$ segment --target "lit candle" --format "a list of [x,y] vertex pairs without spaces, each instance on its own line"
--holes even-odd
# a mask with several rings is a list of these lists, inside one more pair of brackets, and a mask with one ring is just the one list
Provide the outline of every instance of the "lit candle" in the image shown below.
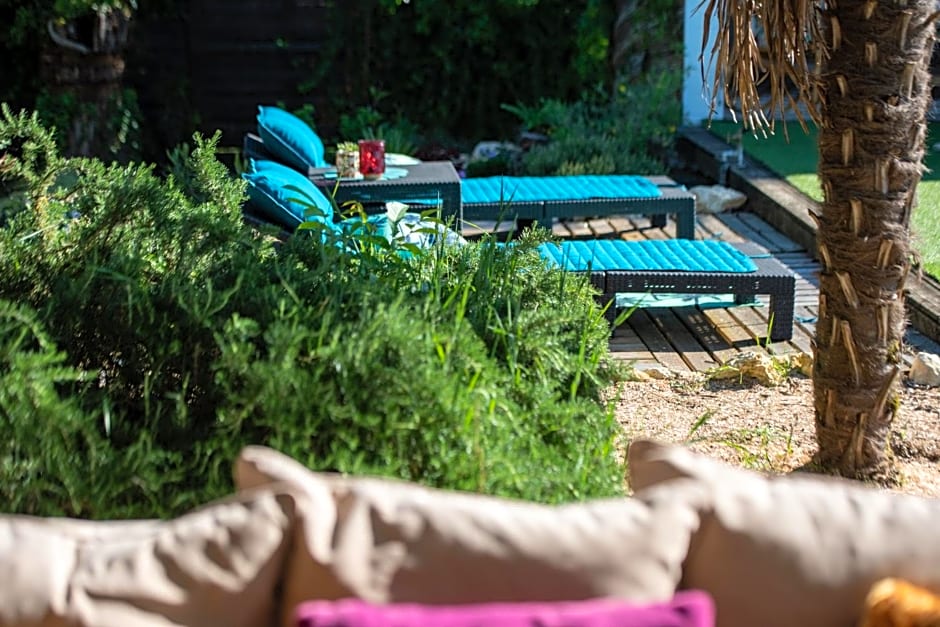
[[361,140],[358,142],[359,148],[359,165],[360,171],[366,179],[379,179],[385,171],[385,149],[384,140],[378,139],[372,140]]

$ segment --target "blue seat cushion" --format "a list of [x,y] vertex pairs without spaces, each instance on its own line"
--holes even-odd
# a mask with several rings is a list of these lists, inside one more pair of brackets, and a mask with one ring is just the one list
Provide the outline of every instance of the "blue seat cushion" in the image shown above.
[[726,242],[713,240],[695,240],[676,239],[640,241],[610,240],[570,241],[541,244],[538,248],[540,254],[552,265],[570,271],[656,271],[744,273],[757,271],[757,267],[752,259]]
[[248,194],[251,205],[269,220],[288,229],[292,230],[305,221],[319,221],[333,226],[333,210],[331,202],[316,186],[310,179],[291,168],[276,162],[267,160],[251,160],[248,171],[241,175],[248,184]]
[[661,196],[662,192],[655,184],[645,177],[634,175],[574,175],[568,176],[524,177],[499,176],[493,177],[468,178],[461,181],[461,195],[463,203],[492,203],[504,201],[527,202],[541,202],[575,200],[630,198],[655,198]]
[[326,167],[323,142],[313,129],[298,117],[278,107],[260,106],[257,116],[257,129],[266,150],[279,161],[304,173],[311,167]]

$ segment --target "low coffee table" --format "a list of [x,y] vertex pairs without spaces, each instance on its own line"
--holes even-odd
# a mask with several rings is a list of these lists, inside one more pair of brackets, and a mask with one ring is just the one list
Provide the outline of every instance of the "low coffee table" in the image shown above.
[[403,166],[399,166],[408,173],[400,178],[372,180],[359,179],[355,180],[338,180],[325,175],[335,172],[335,168],[310,168],[309,177],[327,196],[333,195],[337,204],[341,206],[347,201],[357,201],[367,205],[384,203],[388,201],[408,202],[418,200],[437,200],[441,208],[441,218],[446,221],[453,219],[454,223],[451,227],[459,232],[462,224],[462,206],[460,190],[460,179],[451,161],[433,161]]

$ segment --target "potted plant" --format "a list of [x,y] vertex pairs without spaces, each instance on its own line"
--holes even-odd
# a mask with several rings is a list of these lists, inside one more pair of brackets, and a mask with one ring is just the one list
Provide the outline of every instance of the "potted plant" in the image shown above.
[[338,178],[355,178],[359,176],[359,150],[358,145],[354,142],[344,141],[337,145],[335,162]]

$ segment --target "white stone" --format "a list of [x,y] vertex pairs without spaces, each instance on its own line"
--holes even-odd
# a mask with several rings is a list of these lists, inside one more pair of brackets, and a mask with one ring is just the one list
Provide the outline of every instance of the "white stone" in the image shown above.
[[791,370],[795,370],[807,377],[812,376],[814,358],[812,354],[800,352],[789,355],[789,365]]
[[674,379],[677,375],[671,370],[667,368],[659,366],[652,366],[641,370],[649,379],[664,380]]
[[496,158],[504,154],[510,154],[520,152],[521,148],[517,145],[509,142],[487,141],[483,141],[476,144],[471,153],[470,161],[484,161]]
[[916,355],[909,372],[909,378],[912,383],[933,387],[940,387],[940,356],[934,354],[921,352]]
[[766,354],[754,351],[746,351],[732,357],[721,367],[712,372],[711,376],[716,379],[747,378],[753,378],[763,385],[768,386],[779,385],[787,378],[789,367],[789,359],[785,363]]
[[739,208],[745,204],[747,200],[746,195],[739,191],[726,187],[718,185],[710,186],[694,186],[689,190],[696,198],[696,210],[703,213],[719,213],[727,210]]

